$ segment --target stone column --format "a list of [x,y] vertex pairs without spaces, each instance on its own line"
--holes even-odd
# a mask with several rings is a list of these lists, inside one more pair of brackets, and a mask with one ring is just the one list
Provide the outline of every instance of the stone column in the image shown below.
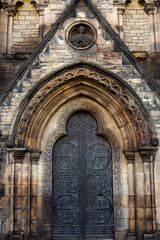
[[12,55],[12,46],[13,42],[12,37],[13,21],[13,18],[17,12],[17,9],[15,5],[8,5],[6,6],[6,10],[8,13],[8,20],[7,35],[7,40],[6,49],[6,53],[10,55],[11,53]]
[[126,151],[124,151],[125,156],[128,164],[128,185],[129,197],[128,201],[129,213],[129,225],[128,238],[126,239],[131,239],[133,240],[137,238],[136,229],[136,212],[135,195],[135,179],[134,175],[135,175],[134,171],[135,153],[134,151],[130,150]]
[[30,191],[28,183],[29,179],[28,177],[29,171],[28,164],[26,164],[28,159],[24,160],[25,154],[25,148],[11,148],[7,150],[9,151],[12,155],[14,159],[14,171],[13,200],[14,201],[13,206],[13,235],[12,239],[22,239],[23,233],[29,231],[28,227],[29,215],[28,217],[29,212],[29,210],[28,212],[30,206],[29,202],[30,196]]
[[13,197],[14,201],[13,206],[14,210],[13,217],[13,239],[27,239],[33,236],[39,237],[38,232],[40,231],[38,228],[38,200],[37,192],[38,178],[37,170],[38,162],[40,155],[40,151],[26,152],[25,148],[11,148],[7,150],[12,154],[15,161],[14,164],[14,184]]
[[47,4],[36,4],[36,6],[39,16],[39,41],[40,43],[43,38],[43,32],[44,18],[44,14],[45,8],[49,5]]
[[[0,48],[0,52],[2,53],[6,53],[6,49],[7,37],[7,29],[8,21],[8,17],[6,13],[3,9],[0,9],[0,22],[1,26],[0,33],[0,43],[1,41]],[[4,8],[6,7],[4,6],[3,6]]]
[[[155,28],[156,42],[156,50],[159,51],[160,51],[160,16],[158,8],[157,11],[155,13]],[[157,0],[156,0],[155,4],[156,2],[157,6],[159,1]]]
[[149,17],[149,21],[150,33],[150,40],[151,48],[151,52],[155,52],[156,50],[156,39],[155,26],[154,11],[156,7],[155,4],[152,4],[148,3],[145,5],[145,9]]
[[31,172],[30,176],[31,176],[30,182],[31,186],[31,206],[30,213],[31,211],[30,217],[31,217],[30,222],[30,226],[31,234],[29,235],[39,237],[39,230],[40,232],[39,221],[42,219],[39,219],[39,213],[40,209],[38,209],[38,201],[39,203],[38,194],[38,161],[40,157],[41,152],[37,150],[38,151],[33,151],[30,153],[31,167]]
[[123,15],[125,10],[126,4],[124,3],[118,4],[120,3],[114,3],[114,5],[117,9],[118,17],[118,21],[119,35],[122,40],[123,38]]
[[147,148],[145,149],[141,149],[140,152],[141,157],[143,161],[144,167],[144,186],[145,204],[145,226],[146,226],[144,235],[144,239],[154,239],[154,233],[156,229],[155,224],[155,200],[154,181],[154,176],[153,161],[152,163],[153,157],[153,153],[157,150],[155,149]]

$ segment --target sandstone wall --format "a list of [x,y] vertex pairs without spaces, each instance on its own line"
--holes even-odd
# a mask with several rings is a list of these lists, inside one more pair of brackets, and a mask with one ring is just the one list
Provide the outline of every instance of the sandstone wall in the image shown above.
[[[81,2],[61,26],[43,50],[30,66],[26,70],[24,75],[5,100],[1,109],[1,139],[2,143],[1,158],[1,173],[0,178],[1,182],[0,191],[1,195],[0,202],[2,206],[0,212],[2,216],[8,219],[13,217],[13,206],[15,206],[15,229],[27,232],[30,226],[33,233],[37,231],[37,227],[42,218],[42,212],[36,212],[42,208],[42,180],[43,174],[42,157],[38,165],[33,165],[31,170],[30,160],[31,156],[28,152],[21,163],[17,162],[15,165],[14,159],[10,154],[6,157],[5,142],[10,135],[20,106],[23,100],[31,90],[40,80],[51,72],[66,65],[70,65],[79,61],[84,61],[95,64],[110,70],[122,78],[137,94],[144,104],[149,114],[158,138],[160,139],[160,115],[159,111],[160,107],[160,101],[155,92],[129,61],[123,52],[119,50],[111,37],[105,31],[87,7]],[[1,55],[2,60],[1,69],[2,89],[9,83],[12,76],[14,76],[18,68],[27,56],[36,46],[41,38],[39,34],[42,29],[44,34],[49,30],[51,25],[58,18],[69,2],[54,1],[44,8],[43,23],[40,28],[38,23],[40,18],[39,12],[33,4],[17,6],[18,12],[13,18],[13,33],[12,37],[13,43],[11,52],[7,54],[7,60],[5,55]],[[141,235],[145,228],[151,229],[150,212],[150,202],[146,203],[150,196],[149,181],[149,163],[143,163],[139,153],[136,153],[135,160],[135,166],[128,166],[124,155],[123,158],[122,171],[123,185],[123,200],[124,214],[123,229],[125,234],[130,223],[131,229],[135,229],[135,213],[134,204],[132,207],[134,186],[133,181],[134,169],[136,172],[136,186],[138,194],[137,201],[137,213],[138,221],[137,226]],[[132,51],[146,52],[150,53],[151,50],[149,21],[148,16],[144,11],[142,6],[134,8],[134,6],[126,9],[123,15],[123,39]],[[76,21],[87,21],[94,26],[97,31],[97,39],[95,44],[90,48],[84,51],[79,51],[72,48],[66,41],[66,32],[69,26]],[[117,11],[112,2],[100,1],[94,1],[95,4],[117,32],[121,30],[118,21]],[[157,213],[156,218],[157,229],[160,230],[160,196],[159,189],[160,179],[159,174],[160,164],[158,151],[155,161],[155,192],[156,209]],[[6,22],[7,17],[6,12],[1,15],[1,23],[4,27],[1,31],[4,40],[7,33],[3,30]],[[4,54],[8,43],[2,42],[2,53]],[[8,229],[13,231],[13,219],[11,219],[11,223]],[[147,56],[142,54],[141,61]],[[147,60],[150,67],[150,61],[151,57]],[[30,188],[32,178],[32,192]],[[152,72],[154,67],[148,69]],[[26,221],[30,218],[30,224]],[[128,189],[129,182],[131,189]],[[156,80],[160,76],[156,75]],[[5,21],[2,20],[5,15]],[[156,15],[158,21],[158,15]],[[151,168],[151,174],[153,173]]]
[[[2,60],[5,64],[5,68],[2,68],[3,74],[9,80],[5,81],[1,78],[1,87],[2,91],[6,87],[13,77],[18,68],[24,63],[22,61],[28,57],[23,55],[32,53],[35,48],[50,28],[50,27],[61,14],[69,3],[69,1],[55,1],[43,4],[45,6],[38,5],[24,1],[22,5],[15,5],[15,9],[11,11],[5,5],[0,14],[0,53]],[[146,62],[145,66],[151,75],[153,71],[150,68],[150,64],[153,65],[155,58],[153,60],[152,55],[148,64],[144,52],[148,54],[155,52],[154,57],[159,49],[159,38],[160,20],[159,8],[155,6],[150,6],[154,9],[154,27],[150,22],[149,13],[145,10],[145,6],[134,1],[126,5],[122,4],[117,6],[113,1],[94,1],[95,6],[99,9],[101,13],[108,21],[116,32],[120,34],[120,35],[131,51],[137,52],[137,51],[142,53],[140,59]],[[8,14],[12,14],[13,19],[12,21],[12,25],[9,30],[8,23],[9,19]],[[7,59],[9,57],[11,62],[13,62],[11,69]],[[153,51],[151,47],[155,41],[155,50]],[[11,31],[11,37],[7,35],[8,30]],[[151,41],[151,31],[155,31],[153,35]],[[80,6],[78,13],[81,16],[81,8]],[[153,76],[154,80],[158,82],[157,77]],[[159,71],[154,69],[154,72],[158,73]],[[9,44],[10,51],[7,50]],[[71,13],[74,17],[74,12]],[[17,67],[14,68],[15,63]],[[13,68],[14,71],[10,70]]]

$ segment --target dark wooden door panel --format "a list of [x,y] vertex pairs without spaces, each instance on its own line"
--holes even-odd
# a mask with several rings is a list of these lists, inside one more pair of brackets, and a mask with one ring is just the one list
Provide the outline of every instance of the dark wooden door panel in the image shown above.
[[112,171],[112,163],[111,148],[107,140],[100,136],[96,135],[97,131],[97,123],[93,116],[85,112],[78,112],[71,116],[66,125],[67,135],[59,139],[55,144],[53,151],[53,238],[72,239],[72,238],[77,239],[93,238],[100,239],[113,236],[113,194]]

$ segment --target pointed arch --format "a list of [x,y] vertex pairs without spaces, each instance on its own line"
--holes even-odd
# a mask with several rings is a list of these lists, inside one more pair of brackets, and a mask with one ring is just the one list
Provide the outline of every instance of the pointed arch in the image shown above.
[[99,104],[93,104],[93,101],[88,101],[82,98],[83,99],[76,100],[68,103],[60,113],[57,120],[57,124],[56,128],[47,135],[44,144],[43,148],[42,161],[44,173],[44,179],[43,177],[44,182],[43,193],[44,198],[43,201],[43,224],[46,230],[51,233],[52,225],[52,212],[50,211],[52,204],[52,200],[50,196],[52,196],[52,154],[52,150],[55,143],[59,138],[66,135],[66,123],[69,118],[73,114],[78,111],[85,111],[90,113],[96,119],[98,126],[98,135],[102,136],[109,141],[112,148],[113,160],[112,158],[113,175],[113,179],[114,185],[113,183],[114,206],[114,231],[122,231],[123,227],[123,216],[122,205],[123,207],[122,198],[122,183],[121,174],[122,174],[121,170],[122,160],[120,152],[121,147],[121,143],[117,138],[113,131],[108,128],[103,111],[97,105]]
[[[13,90],[14,88],[17,84],[22,79],[24,75],[33,65],[33,64],[38,57],[39,55],[45,48],[49,42],[63,23],[67,18],[71,12],[79,2],[81,0],[72,0],[70,4],[69,4],[61,15],[53,25],[46,35],[45,35],[43,39],[32,54],[30,56],[25,63],[19,70],[16,74],[15,76],[7,87],[2,93],[0,97],[0,104],[3,104],[6,99]],[[159,98],[160,92],[160,91],[156,84],[142,67],[140,63],[138,61],[130,51],[124,42],[120,39],[119,35],[115,32],[106,19],[102,16],[100,12],[95,6],[92,2],[91,0],[83,0],[83,1],[106,31],[114,41],[127,58],[129,61],[139,73],[145,80],[151,88],[157,95]],[[44,0],[44,4],[46,4],[46,1]],[[41,4],[38,2],[37,0],[37,4]],[[35,1],[32,2],[35,3]]]
[[105,108],[115,121],[120,130],[124,140],[124,149],[130,149],[152,145],[155,134],[154,129],[149,118],[149,115],[142,102],[130,86],[119,77],[107,70],[100,68],[96,65],[85,63],[79,63],[59,70],[57,72],[53,72],[44,78],[42,78],[35,88],[30,92],[22,102],[18,111],[16,119],[12,127],[11,136],[14,140],[16,146],[19,146],[34,149],[41,148],[41,139],[43,135],[43,131],[50,118],[61,105],[73,98],[82,95],[92,99]]

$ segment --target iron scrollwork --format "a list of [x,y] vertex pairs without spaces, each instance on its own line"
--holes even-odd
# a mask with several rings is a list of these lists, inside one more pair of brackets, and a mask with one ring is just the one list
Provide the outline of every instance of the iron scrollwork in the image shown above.
[[[93,226],[94,227],[88,226],[86,228],[86,232],[89,236],[91,233],[100,232],[103,234],[108,234],[114,230],[117,231],[121,231],[123,226],[122,201],[121,171],[121,161],[118,141],[110,130],[105,127],[105,122],[104,117],[100,110],[92,104],[80,100],[75,103],[69,105],[62,113],[59,118],[57,127],[48,137],[45,145],[45,149],[43,154],[44,184],[44,188],[43,213],[43,222],[44,230],[48,229],[51,233],[51,229],[56,234],[60,234],[62,231],[62,227],[51,226],[52,213],[50,210],[52,207],[52,198],[51,200],[52,192],[52,169],[51,165],[52,159],[52,149],[54,144],[61,136],[65,134],[65,125],[67,120],[74,112],[79,111],[87,111],[91,113],[96,119],[98,124],[98,132],[103,134],[104,137],[109,140],[112,146],[112,155],[113,161],[112,165],[113,169],[113,189],[114,209],[114,226],[109,227]],[[97,195],[102,196],[109,191],[109,187],[105,185],[101,175],[106,178],[111,184],[112,180],[107,173],[101,173],[98,171],[95,177],[99,179],[100,186],[97,185]],[[76,234],[79,235],[82,231],[81,227],[77,226],[71,228],[68,226],[63,227],[63,231],[69,231],[72,235]],[[77,182],[76,186],[68,179],[71,183],[71,188],[75,187],[75,191],[79,191],[79,187],[80,179],[79,174],[75,176]],[[63,189],[70,189],[66,186],[63,186],[63,181],[66,176],[61,176],[57,175],[56,177],[60,177]],[[89,173],[87,178],[86,176],[86,187],[88,187],[87,182],[91,180],[89,180],[90,175]],[[107,204],[104,203],[107,209],[109,204],[110,204],[109,200],[105,200]],[[90,184],[88,191],[92,191],[92,187]],[[76,207],[76,213],[72,216],[76,216],[78,209]],[[71,174],[76,173],[73,170]],[[98,216],[101,216],[100,212]],[[91,201],[92,206],[93,201]],[[76,129],[76,125],[74,129]],[[101,202],[103,202],[101,198]],[[101,209],[97,209],[98,211]]]
[[[53,237],[69,238],[69,236],[82,237],[105,237],[113,235],[113,184],[111,148],[107,140],[102,137],[97,135],[97,122],[91,114],[81,111],[74,114],[68,120],[66,125],[67,135],[59,139],[55,144],[53,148],[53,162],[52,166],[53,180],[53,187],[52,191],[53,195]],[[78,226],[81,230],[80,236],[73,232],[73,227]],[[89,227],[94,229],[94,226],[97,227],[97,232],[93,232],[87,233],[85,229]],[[54,227],[61,227],[61,233],[54,233]],[[104,234],[106,227],[112,230],[108,234]],[[66,227],[66,225],[71,229],[66,232],[62,226]],[[75,170],[75,166],[77,166],[76,172],[72,172]],[[93,185],[95,187],[93,192]]]

